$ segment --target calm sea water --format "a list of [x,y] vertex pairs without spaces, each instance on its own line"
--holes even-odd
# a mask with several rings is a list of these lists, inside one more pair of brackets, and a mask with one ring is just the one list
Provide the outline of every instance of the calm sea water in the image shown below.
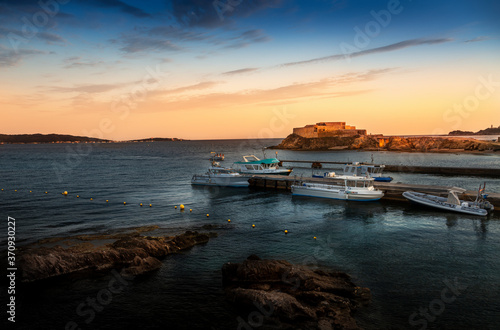
[[[106,288],[113,275],[110,271],[92,278],[66,278],[23,287],[17,296],[18,304],[16,329],[63,329],[72,320],[82,329],[238,329],[239,316],[247,321],[248,315],[239,315],[223,296],[220,268],[225,261],[240,262],[252,253],[265,258],[284,259],[296,263],[348,272],[358,285],[369,287],[373,294],[372,305],[357,312],[358,323],[368,329],[476,329],[498,329],[500,322],[500,225],[498,213],[485,219],[418,208],[407,203],[361,203],[293,197],[286,192],[230,188],[223,189],[190,186],[191,175],[206,171],[210,151],[225,152],[227,166],[248,153],[263,157],[262,147],[277,144],[280,140],[235,141],[194,141],[126,144],[74,145],[0,145],[0,215],[5,219],[1,241],[5,244],[7,215],[16,218],[18,245],[27,244],[41,238],[105,232],[120,228],[157,224],[165,232],[174,233],[208,224],[220,224],[219,236],[207,244],[166,258],[162,269],[131,281],[122,292],[112,296],[109,303],[96,313],[88,324],[90,314],[78,315],[78,306],[98,297],[100,291]],[[369,161],[372,156],[377,163],[439,166],[500,167],[500,156],[481,155],[392,153],[380,152],[307,152],[279,151],[278,158],[296,160]],[[487,191],[500,193],[500,179],[488,178],[436,176],[391,173],[396,182],[448,185],[477,189],[479,183],[487,182]],[[181,212],[173,207],[182,203],[194,212]],[[294,170],[297,175],[311,175],[311,169]],[[266,150],[266,157],[274,156],[274,150]],[[6,289],[2,287],[1,297],[4,302]],[[139,203],[154,206],[140,208]],[[414,313],[430,313],[425,317]],[[60,194],[68,190],[68,197]]]

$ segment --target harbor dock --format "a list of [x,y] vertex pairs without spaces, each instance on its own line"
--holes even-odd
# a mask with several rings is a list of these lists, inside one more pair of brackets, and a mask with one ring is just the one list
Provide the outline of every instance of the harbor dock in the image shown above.
[[[452,167],[419,166],[395,165],[385,165],[384,171],[387,172],[413,173],[424,174],[451,175],[476,176],[500,178],[500,168],[474,168]],[[347,164],[350,162],[327,161],[291,160],[279,160],[283,163],[308,163],[317,165],[320,164],[333,164],[342,165]],[[368,165],[370,163],[359,163]]]
[[[291,190],[291,186],[295,183],[303,182],[312,183],[331,183],[336,179],[326,178],[318,178],[295,176],[269,175],[254,175],[249,179],[250,187],[269,189]],[[448,195],[448,189],[452,187],[442,186],[422,185],[398,183],[374,182],[374,186],[384,192],[383,200],[404,201],[408,201],[402,196],[402,192],[411,190],[417,192],[427,193],[444,197]],[[488,201],[497,208],[500,208],[500,193],[488,193]],[[461,198],[462,199],[475,200],[478,191],[466,191]]]

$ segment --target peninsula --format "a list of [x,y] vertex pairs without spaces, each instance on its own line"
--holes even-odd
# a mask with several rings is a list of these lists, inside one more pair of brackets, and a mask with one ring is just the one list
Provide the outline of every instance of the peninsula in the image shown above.
[[0,134],[0,144],[36,144],[59,143],[107,143],[130,142],[150,142],[173,141],[183,141],[183,139],[175,138],[150,138],[135,140],[117,141],[83,136],[79,136],[58,134],[16,134],[12,135],[4,134]]
[[279,145],[270,147],[270,149],[281,149],[310,151],[329,150],[357,150],[376,151],[380,150],[387,151],[424,152],[496,152],[500,151],[500,142],[494,142],[482,141],[471,138],[462,138],[447,136],[422,136],[416,137],[394,136],[385,136],[381,134],[367,134],[366,129],[358,129],[354,126],[348,125],[344,122],[321,122],[314,125],[308,125],[293,129],[293,133],[286,137]]

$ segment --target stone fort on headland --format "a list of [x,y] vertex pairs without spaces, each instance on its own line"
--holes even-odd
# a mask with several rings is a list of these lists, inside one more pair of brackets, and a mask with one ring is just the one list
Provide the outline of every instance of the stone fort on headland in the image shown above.
[[303,127],[293,128],[293,133],[306,138],[331,137],[340,136],[368,135],[365,129],[356,129],[356,127],[348,125],[344,122],[320,122],[313,125],[307,125]]

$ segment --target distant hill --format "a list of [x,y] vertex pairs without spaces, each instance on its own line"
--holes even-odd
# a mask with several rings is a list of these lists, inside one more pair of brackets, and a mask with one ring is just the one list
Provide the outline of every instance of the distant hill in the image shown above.
[[[95,138],[89,137],[68,135],[54,134],[18,134],[14,135],[0,134],[0,143],[28,144],[33,143],[102,143],[106,143],[117,142],[117,141]],[[145,139],[134,140],[124,141],[119,142],[151,142],[174,141],[184,141],[184,139],[176,138],[149,138]]]
[[0,134],[0,143],[16,143],[20,144],[33,143],[61,143],[78,142],[82,143],[97,142],[112,142],[114,141],[95,138],[80,136],[67,135],[55,134],[13,134],[15,135]]
[[462,136],[473,135],[500,135],[500,126],[498,127],[493,127],[481,130],[477,132],[467,131],[456,130],[448,133],[449,136],[457,136],[464,135]]
[[176,138],[146,138],[148,139],[130,140],[125,142],[155,142],[172,141],[184,141],[184,139]]

